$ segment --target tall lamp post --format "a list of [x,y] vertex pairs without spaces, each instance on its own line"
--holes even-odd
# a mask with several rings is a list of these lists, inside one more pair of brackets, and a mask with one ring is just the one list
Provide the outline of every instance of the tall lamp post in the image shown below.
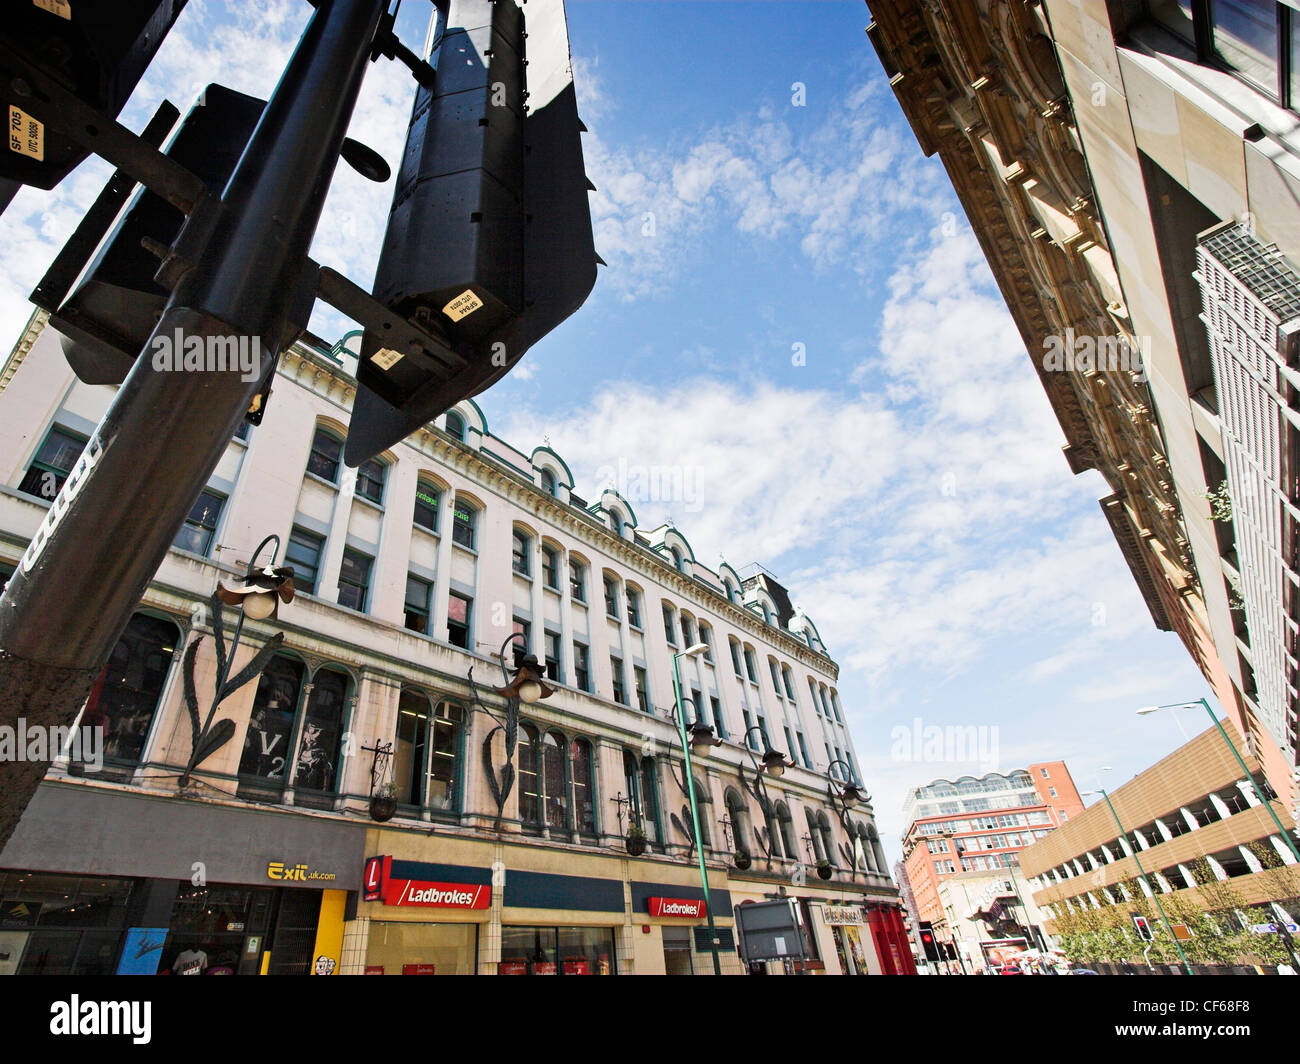
[[[1240,753],[1206,699],[1202,698],[1197,700],[1181,703],[1144,707],[1137,710],[1138,715],[1148,715],[1162,709],[1173,709],[1190,707],[1199,704],[1203,706],[1236,759],[1247,780],[1258,794],[1262,793],[1255,783],[1255,778]],[[1287,843],[1296,860],[1300,864],[1300,849],[1295,838],[1285,829],[1270,800],[1260,799],[1271,817],[1278,832]],[[1182,731],[1182,726],[1175,713],[1175,719]],[[1185,739],[1187,733],[1183,731]]]
[[683,747],[693,831],[708,926],[714,974],[722,975],[718,947],[718,938],[711,904],[691,759],[692,750],[701,756],[718,742],[709,726],[698,720],[693,723],[690,738],[687,734],[679,667],[679,658],[694,656],[707,651],[708,645],[701,642],[672,655],[672,667],[677,726]]
[[[1179,940],[1175,935],[1170,922],[1160,901],[1159,896],[1152,886],[1139,857],[1137,846],[1131,846],[1131,851],[1142,879],[1158,911],[1164,925],[1177,950],[1188,975],[1195,974]],[[1095,791],[1083,792],[1083,797],[1091,796],[1099,793],[1104,799],[1119,829],[1121,837],[1128,843],[1128,834],[1120,820],[1109,795],[1105,788],[1100,787]]]

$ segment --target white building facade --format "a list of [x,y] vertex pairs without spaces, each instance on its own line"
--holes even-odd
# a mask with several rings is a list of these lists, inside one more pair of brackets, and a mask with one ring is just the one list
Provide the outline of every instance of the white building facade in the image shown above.
[[[712,971],[701,912],[659,902],[702,900],[673,709],[672,656],[699,642],[708,650],[679,660],[688,718],[709,723],[723,742],[696,766],[696,795],[724,972],[743,970],[732,932],[734,905],[782,896],[799,898],[808,971],[907,971],[899,905],[868,802],[848,811],[838,799],[843,782],[862,783],[836,685],[838,670],[815,628],[769,574],[703,566],[677,528],[640,529],[631,503],[611,490],[584,501],[563,458],[545,445],[526,453],[493,436],[478,406],[468,401],[358,470],[341,462],[355,382],[352,351],[303,343],[283,354],[264,421],[234,437],[127,629],[82,717],[105,732],[102,770],[59,757],[0,860],[0,897],[56,912],[61,894],[110,893],[119,935],[35,924],[19,930],[18,971],[53,955],[51,971],[121,970],[130,936],[147,928],[164,933],[158,971],[191,946],[239,973],[289,971],[594,974]],[[113,389],[79,383],[38,315],[0,373],[0,580],[11,572],[110,400]],[[219,705],[234,733],[179,787],[194,739],[185,697],[188,672],[205,715],[217,672],[210,597],[218,582],[240,576],[267,535],[279,537],[279,563],[294,566],[295,599],[266,621],[246,621],[234,672],[280,631],[285,640],[262,672]],[[505,760],[499,652],[513,632],[544,665],[556,693],[521,710],[512,786],[499,804]],[[768,745],[787,757],[785,774],[756,783],[755,763]],[[371,796],[391,789],[397,805],[390,821],[371,819]],[[632,858],[625,838],[633,821],[645,831],[646,853]]]

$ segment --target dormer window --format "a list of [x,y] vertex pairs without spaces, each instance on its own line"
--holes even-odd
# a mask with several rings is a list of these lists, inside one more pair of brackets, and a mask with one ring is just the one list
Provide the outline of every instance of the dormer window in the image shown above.
[[547,469],[541,469],[541,484],[542,490],[552,497],[557,497],[557,481],[554,473]]
[[465,423],[463,418],[455,411],[447,412],[445,424],[445,431],[456,440],[464,443],[465,433]]

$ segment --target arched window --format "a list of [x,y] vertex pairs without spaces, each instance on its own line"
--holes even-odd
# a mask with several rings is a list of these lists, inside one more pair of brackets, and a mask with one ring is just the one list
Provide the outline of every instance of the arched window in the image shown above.
[[584,739],[573,739],[570,748],[570,759],[573,787],[574,811],[577,830],[580,834],[591,836],[596,835],[596,824],[594,802],[592,755],[591,743]]
[[711,814],[711,798],[708,787],[700,780],[693,779],[698,815],[701,841],[705,849],[712,848],[710,828]]
[[454,411],[449,411],[446,416],[445,425],[445,431],[456,440],[464,443],[465,433],[465,423],[460,414]]
[[837,866],[836,853],[836,848],[833,831],[827,814],[824,810],[817,813],[817,830],[811,833],[816,837],[820,835],[821,847],[826,859],[833,866]]
[[517,528],[513,530],[512,545],[512,568],[515,573],[527,577],[531,575],[530,560],[530,553],[531,541],[529,535]]
[[814,815],[811,809],[805,808],[805,812],[808,835],[811,837],[814,854],[817,861],[825,860],[826,856],[821,836],[818,829]]
[[472,551],[475,547],[475,532],[478,511],[474,505],[468,501],[458,497],[455,501],[453,509],[453,542]]
[[299,660],[278,655],[271,659],[260,676],[245,736],[238,772],[242,778],[239,789],[240,794],[266,795],[269,788],[282,789],[287,775],[289,751],[304,678],[304,666]]
[[623,517],[619,511],[610,509],[609,513],[610,523],[610,527],[619,538],[623,538],[625,522]]
[[360,496],[376,504],[382,504],[387,468],[386,464],[376,459],[370,459],[360,465],[357,472],[355,494]]
[[773,856],[779,858],[787,856],[786,852],[782,844],[782,834],[779,823],[776,807],[769,802],[765,817],[765,824]]
[[544,467],[541,471],[541,482],[542,490],[552,497],[557,497],[558,493],[557,486],[557,482],[554,472]]
[[346,723],[347,704],[351,681],[345,673],[327,668],[319,671],[313,676],[310,694],[306,701],[304,720],[293,777],[295,790],[330,792],[336,791],[341,749],[341,739]]
[[307,468],[308,472],[333,484],[337,483],[341,463],[343,446],[342,440],[338,434],[322,426],[318,426],[315,432]]
[[639,761],[632,752],[624,750],[625,797],[630,801],[629,811],[630,823],[639,825],[645,833],[650,844],[658,845],[661,835],[657,802],[657,771],[655,759],[650,755]]
[[728,787],[724,796],[728,817],[731,823],[731,831],[736,851],[751,855],[753,844],[753,832],[746,802],[738,790]]
[[443,812],[456,812],[459,808],[459,767],[462,751],[463,706],[442,700],[431,713],[430,699],[421,693],[405,688],[400,695],[397,734],[394,753],[394,779],[401,804]]
[[519,768],[519,816],[524,830],[536,832],[540,829],[540,809],[539,738],[537,730],[529,724],[521,724],[519,728],[517,753]]
[[131,618],[114,648],[89,697],[79,725],[100,729],[104,760],[134,764],[140,761],[181,632],[176,623],[138,612]]
[[430,532],[438,532],[438,516],[441,499],[441,491],[430,481],[421,478],[417,483],[413,520],[413,524]]
[[680,571],[684,571],[684,562],[682,553],[677,547],[671,547],[670,551],[674,568]]
[[568,785],[565,760],[566,743],[563,736],[555,732],[547,732],[543,740],[542,749],[545,819],[546,827],[552,831],[565,832],[570,830],[568,812]]
[[783,851],[786,857],[795,860],[799,860],[799,851],[794,835],[793,819],[787,804],[783,801],[776,803],[776,814]]

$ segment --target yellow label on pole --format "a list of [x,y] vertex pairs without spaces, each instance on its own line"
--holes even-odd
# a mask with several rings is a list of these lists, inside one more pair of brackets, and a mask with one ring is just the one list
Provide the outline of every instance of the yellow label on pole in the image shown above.
[[403,358],[403,354],[391,349],[383,348],[370,356],[370,360],[384,370],[388,370]]
[[443,313],[453,321],[459,321],[484,305],[472,290],[467,290],[447,304],[443,309]]
[[52,13],[70,21],[72,17],[71,5],[70,0],[33,0],[34,5],[41,9]]
[[30,116],[17,107],[11,104],[9,108],[9,148],[13,151],[40,161],[44,160],[43,124]]

